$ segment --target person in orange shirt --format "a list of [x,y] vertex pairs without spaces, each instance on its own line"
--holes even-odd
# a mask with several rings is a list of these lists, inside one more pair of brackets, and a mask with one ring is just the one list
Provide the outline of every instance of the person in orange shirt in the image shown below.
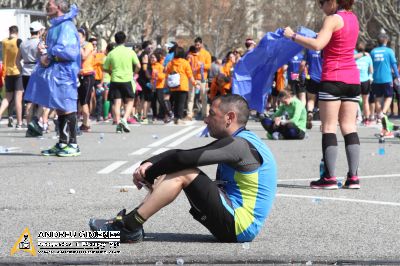
[[90,120],[89,118],[90,114],[89,105],[90,104],[92,91],[95,79],[95,71],[93,66],[94,58],[94,48],[91,43],[86,41],[86,31],[81,28],[78,31],[80,39],[81,49],[81,69],[79,75],[79,79],[80,85],[78,89],[78,97],[80,105],[82,109],[83,120],[82,125],[78,128],[84,132],[89,132],[91,129],[89,124]]
[[[174,102],[174,124],[182,124],[182,122],[184,107],[188,95],[189,87],[189,80],[193,87],[194,87],[198,84],[194,78],[191,67],[189,63],[185,58],[185,52],[183,48],[178,46],[175,51],[174,58],[173,60],[169,62],[165,69],[167,84],[170,89]],[[179,81],[177,85],[172,87],[170,80],[174,79],[171,76],[177,77],[177,73],[179,76]]]
[[[101,121],[102,119],[103,103],[103,98],[104,90],[102,81],[103,79],[103,71],[102,66],[104,62],[105,58],[105,54],[104,51],[99,50],[98,47],[97,43],[97,39],[93,37],[89,39],[89,42],[93,44],[94,50],[93,54],[94,54],[93,66],[95,73],[94,81],[95,95],[95,110],[94,110],[96,117],[97,121]],[[93,97],[93,92],[92,95]]]
[[[164,68],[162,64],[163,58],[161,52],[155,52],[150,55],[151,71],[152,69],[151,78],[151,82],[154,93],[154,98],[153,96],[154,101],[158,101],[160,107],[159,114],[164,114],[164,122],[168,124],[171,120],[169,116],[169,111],[164,100],[164,93],[165,77]],[[156,102],[151,105],[156,107]],[[157,112],[152,111],[156,114]]]
[[[201,37],[197,37],[194,41],[194,45],[196,50],[196,54],[192,54],[193,58],[193,62],[195,62],[194,67],[193,74],[196,81],[201,84],[200,89],[200,97],[202,104],[202,112],[201,110],[202,117],[207,117],[207,75],[208,71],[211,67],[211,56],[209,52],[203,48],[203,43]],[[190,87],[188,93],[188,110],[187,119],[191,120],[193,116],[193,109],[194,105],[195,91],[194,87]]]

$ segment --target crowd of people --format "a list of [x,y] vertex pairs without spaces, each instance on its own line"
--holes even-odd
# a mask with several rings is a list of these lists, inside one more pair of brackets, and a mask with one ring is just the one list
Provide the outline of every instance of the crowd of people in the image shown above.
[[[42,155],[55,155],[63,157],[81,155],[76,134],[92,131],[92,120],[110,122],[116,126],[115,133],[129,133],[131,123],[148,124],[154,122],[181,124],[194,119],[204,119],[212,136],[218,140],[206,146],[190,150],[171,150],[148,159],[134,172],[134,183],[139,189],[145,186],[151,190],[150,195],[129,214],[124,210],[113,220],[93,219],[89,223],[92,230],[121,230],[121,241],[135,242],[143,239],[143,223],[160,209],[174,200],[183,189],[191,204],[191,214],[223,242],[251,241],[258,233],[271,208],[276,188],[276,167],[272,154],[261,140],[245,128],[250,112],[247,103],[241,96],[231,94],[234,67],[243,55],[257,45],[250,37],[245,42],[246,51],[240,47],[230,50],[222,60],[212,56],[205,46],[201,37],[196,37],[188,50],[173,42],[155,46],[152,41],[144,41],[140,46],[128,47],[126,34],[121,31],[115,34],[114,41],[104,47],[83,28],[77,29],[73,22],[79,10],[74,5],[70,7],[63,0],[49,0],[46,8],[52,26],[47,30],[37,21],[30,25],[31,38],[22,41],[18,39],[18,29],[15,25],[9,28],[10,37],[2,41],[6,95],[0,106],[0,116],[9,108],[9,126],[13,126],[12,112],[8,106],[14,101],[17,121],[15,129],[24,129],[23,112],[27,123],[27,137],[40,135],[48,131],[49,117],[54,116],[59,140],[52,148],[42,151]],[[338,146],[336,133],[338,123],[344,139],[348,168],[345,188],[360,189],[358,174],[360,143],[357,132],[357,114],[362,115],[362,122],[365,126],[383,121],[382,137],[391,137],[393,128],[387,118],[395,90],[398,104],[400,99],[400,79],[394,52],[387,45],[390,38],[385,33],[378,36],[379,47],[369,50],[363,42],[358,42],[358,19],[351,10],[353,0],[321,0],[320,5],[326,16],[316,39],[297,35],[289,26],[284,31],[285,37],[305,47],[305,49],[276,71],[274,84],[267,101],[271,111],[260,121],[270,139],[305,139],[306,130],[312,128],[315,112],[320,113],[324,172],[319,179],[310,183],[312,189],[338,189],[335,170]],[[196,167],[218,163],[217,177],[218,185]]]

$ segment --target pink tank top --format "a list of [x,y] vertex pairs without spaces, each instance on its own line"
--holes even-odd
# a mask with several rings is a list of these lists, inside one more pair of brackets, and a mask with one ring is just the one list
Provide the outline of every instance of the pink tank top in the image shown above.
[[342,28],[334,32],[328,44],[323,50],[323,61],[321,81],[336,81],[348,84],[360,84],[359,70],[357,68],[354,57],[354,52],[358,37],[359,29],[359,25],[357,17],[351,11],[339,10],[336,15],[338,15],[343,19],[344,25]]

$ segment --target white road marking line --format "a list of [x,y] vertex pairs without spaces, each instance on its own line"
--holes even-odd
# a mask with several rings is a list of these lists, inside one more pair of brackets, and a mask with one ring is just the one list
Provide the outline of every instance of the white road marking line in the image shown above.
[[130,167],[120,173],[121,174],[132,174],[135,169],[136,171],[136,168],[140,166],[141,162],[142,161],[140,161],[136,163]]
[[182,137],[167,145],[167,147],[174,147],[180,144],[190,138],[198,134],[204,130],[204,127],[201,127],[196,129]]
[[157,155],[170,149],[168,148],[161,148],[157,150],[153,152],[152,151],[152,155]]
[[137,149],[134,153],[133,151],[131,154],[128,155],[141,155],[149,151],[151,148],[142,148],[138,150]]
[[192,126],[189,126],[177,132],[159,140],[147,146],[150,147],[157,147],[164,143],[177,137],[185,133],[194,129],[196,127]]
[[[385,175],[375,175],[363,176],[359,176],[360,179],[364,179],[381,178],[399,177],[400,177],[400,174],[389,174]],[[279,179],[278,182],[285,182],[302,181],[310,181],[315,180],[318,178],[316,177],[317,178],[313,178],[297,179]],[[338,179],[342,179],[346,177],[337,177]]]
[[300,195],[284,194],[279,194],[279,193],[275,196],[282,197],[295,198],[299,198],[316,199],[316,198],[324,200],[341,201],[354,202],[359,203],[363,203],[379,205],[396,206],[400,206],[400,203],[396,202],[373,201],[369,200],[354,199],[344,198],[325,197],[317,196]]
[[100,174],[108,174],[115,170],[121,166],[128,162],[129,161],[117,161],[115,162],[114,162],[108,166],[101,170],[96,173]]

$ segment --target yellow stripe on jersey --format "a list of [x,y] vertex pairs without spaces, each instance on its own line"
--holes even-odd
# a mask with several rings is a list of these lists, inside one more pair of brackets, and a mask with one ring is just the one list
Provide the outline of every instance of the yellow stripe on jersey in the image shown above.
[[242,197],[242,206],[235,209],[235,230],[237,235],[238,235],[247,229],[254,221],[254,210],[256,202],[257,195],[258,189],[258,172],[248,173],[242,173],[236,172],[234,176],[234,180],[236,181]]

